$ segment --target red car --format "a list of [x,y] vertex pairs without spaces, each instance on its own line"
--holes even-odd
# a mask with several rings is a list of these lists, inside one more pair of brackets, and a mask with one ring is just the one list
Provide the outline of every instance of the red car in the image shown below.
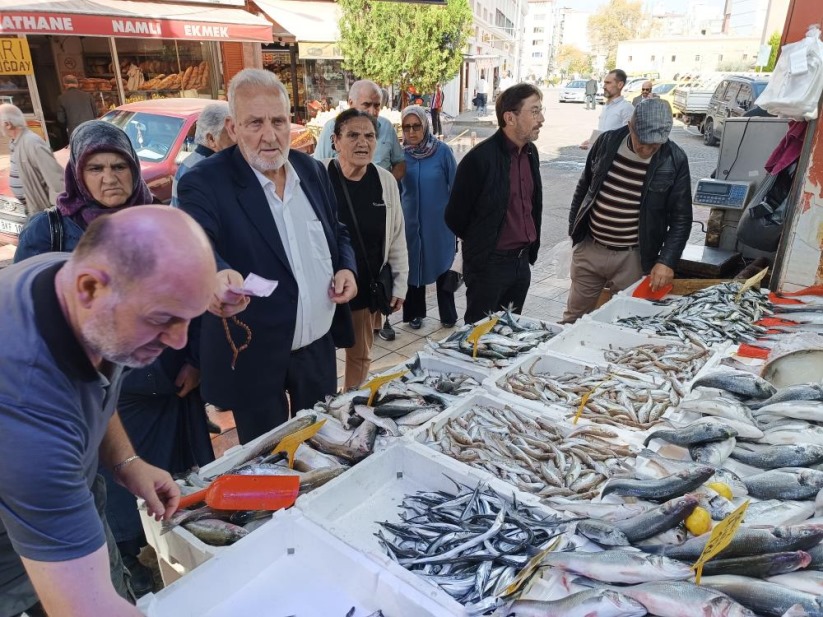
[[[166,204],[171,200],[172,182],[178,166],[195,147],[194,140],[196,122],[203,108],[214,101],[208,99],[188,98],[170,98],[150,100],[123,105],[105,114],[101,119],[112,123],[124,130],[130,139],[140,160],[142,175],[154,195]],[[8,168],[0,169],[0,241],[15,243],[26,218],[22,204],[14,198],[8,185]],[[291,130],[292,148],[311,154],[314,150],[315,142],[307,130],[300,125],[293,125]],[[69,157],[68,147],[55,153],[56,160],[65,167]]]

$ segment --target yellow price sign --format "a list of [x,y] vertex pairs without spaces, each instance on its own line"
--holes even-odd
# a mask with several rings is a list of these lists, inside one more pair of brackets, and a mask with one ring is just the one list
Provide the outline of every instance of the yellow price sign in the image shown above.
[[499,316],[492,316],[488,322],[480,324],[474,328],[468,336],[466,340],[474,345],[472,357],[475,358],[477,357],[478,346],[480,338],[492,330],[499,320]]
[[558,547],[561,541],[562,537],[558,537],[545,549],[537,554],[532,558],[527,563],[509,586],[504,589],[497,597],[504,598],[511,596],[519,591],[525,584],[538,570],[544,558]]
[[402,376],[408,372],[408,368],[389,375],[376,377],[363,385],[363,389],[370,389],[370,395],[366,406],[372,406],[372,403],[375,396],[380,387],[386,383]]
[[765,276],[768,271],[769,267],[765,267],[762,271],[746,280],[742,286],[735,299],[735,302],[738,303],[742,297],[743,293],[747,290],[757,285],[758,286]]
[[276,454],[284,451],[288,456],[288,468],[293,468],[295,454],[297,449],[301,444],[315,435],[322,427],[325,423],[327,419],[323,419],[284,437],[273,450],[271,454]]
[[704,549],[700,556],[691,569],[696,570],[696,576],[695,583],[700,584],[703,566],[727,547],[732,540],[743,520],[750,501],[751,500],[747,500],[730,515],[717,525],[713,529]]
[[573,423],[575,426],[582,415],[584,409],[590,397],[607,381],[611,378],[611,374],[607,374],[603,380],[595,386],[588,392],[583,395],[577,411],[573,420]]
[[29,75],[33,74],[33,65],[28,42],[25,38],[0,38],[0,75]]

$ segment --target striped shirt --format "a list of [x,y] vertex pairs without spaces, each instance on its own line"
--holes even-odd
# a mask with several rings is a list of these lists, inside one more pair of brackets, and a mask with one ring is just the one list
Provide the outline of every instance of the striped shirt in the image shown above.
[[19,137],[18,140],[9,139],[10,162],[9,169],[9,185],[14,196],[25,205],[25,192],[21,176],[20,175],[20,166],[18,158],[15,154],[16,141],[19,141]]
[[605,245],[619,247],[639,245],[638,235],[640,206],[643,186],[650,159],[643,159],[628,148],[628,137],[620,146],[610,168],[596,197],[590,215],[589,223],[590,233],[594,240]]

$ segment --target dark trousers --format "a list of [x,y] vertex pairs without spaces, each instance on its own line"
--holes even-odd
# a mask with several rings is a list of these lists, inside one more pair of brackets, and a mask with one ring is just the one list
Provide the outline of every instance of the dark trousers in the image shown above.
[[[415,318],[422,318],[426,317],[427,310],[426,303],[426,286],[418,286],[409,285],[403,307],[403,321],[407,322]],[[457,315],[454,298],[454,293],[446,291],[442,288],[447,273],[443,273],[436,280],[436,287],[439,315],[441,323],[450,324],[457,322]]]
[[488,313],[497,311],[512,305],[514,314],[521,314],[530,284],[531,277],[528,247],[518,251],[493,251],[484,268],[464,268],[464,279],[466,286],[466,297],[467,305],[465,315],[465,323],[474,323],[486,317]]
[[483,93],[478,93],[477,96],[478,103],[477,107],[479,112],[486,113],[487,111],[487,94]]
[[239,442],[244,444],[289,420],[289,410],[293,413],[310,408],[327,396],[335,394],[337,390],[337,377],[335,348],[330,332],[316,341],[291,353],[285,373],[284,390],[281,397],[275,400],[273,404],[233,409]]
[[433,109],[433,107],[430,111],[431,115],[432,127],[432,134],[437,135],[442,134],[442,129],[440,119],[440,109]]

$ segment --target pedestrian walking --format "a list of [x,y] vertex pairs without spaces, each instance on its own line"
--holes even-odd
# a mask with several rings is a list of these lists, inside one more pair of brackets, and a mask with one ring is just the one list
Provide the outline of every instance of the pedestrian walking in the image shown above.
[[[236,144],[196,164],[180,181],[178,191],[180,206],[203,226],[214,248],[219,267],[212,311],[202,318],[201,349],[202,396],[211,403],[234,412],[239,441],[244,444],[287,420],[290,413],[309,408],[337,390],[335,347],[350,347],[354,341],[349,301],[357,294],[355,259],[347,229],[338,221],[338,205],[326,170],[320,162],[290,148],[290,103],[286,89],[273,73],[258,69],[244,69],[231,80],[227,97],[231,114],[226,126]],[[244,279],[251,273],[279,284],[274,294],[250,300],[242,291]]]
[[[626,125],[634,112],[634,106],[621,95],[627,79],[626,73],[620,69],[615,69],[607,74],[604,80],[603,89],[606,101],[598,121],[597,136],[601,133],[619,128]],[[579,148],[588,149],[594,140],[590,138],[583,142]]]
[[541,91],[534,85],[522,83],[508,89],[495,102],[498,132],[468,152],[458,165],[454,184],[445,213],[446,224],[462,242],[463,266],[467,304],[464,322],[472,323],[505,306],[512,305],[514,312],[519,314],[522,310],[531,280],[530,264],[535,264],[539,248],[542,213],[542,186],[539,168],[539,154],[533,143],[538,137],[545,118]]
[[432,133],[436,136],[441,136],[443,132],[441,124],[440,116],[444,103],[445,99],[441,84],[438,83],[431,99],[430,109],[432,128]]
[[596,107],[596,96],[598,89],[598,83],[594,76],[591,76],[585,85],[585,109],[590,110],[594,110]]
[[9,172],[9,183],[13,194],[24,205],[27,216],[31,216],[52,206],[64,188],[63,170],[57,162],[48,144],[38,135],[27,128],[25,117],[19,108],[11,104],[1,104],[0,109],[0,127],[4,135],[9,138],[10,161]]
[[93,94],[79,89],[78,79],[73,75],[64,75],[63,80],[64,92],[58,96],[57,121],[64,126],[69,140],[75,128],[84,122],[98,118],[97,108]]
[[690,234],[692,219],[691,187],[688,160],[684,150],[668,139],[673,124],[671,110],[667,102],[658,98],[644,100],[636,108],[628,126],[602,133],[587,156],[586,166],[574,194],[569,215],[569,233],[574,244],[571,268],[571,287],[563,322],[571,323],[594,308],[603,289],[608,286],[613,293],[626,288],[646,274],[650,274],[652,290],[658,290],[672,281],[676,267]]
[[487,114],[487,105],[490,88],[489,84],[485,77],[484,73],[481,72],[481,75],[477,83],[476,89],[476,93],[478,104],[478,115],[483,116]]
[[409,259],[408,289],[403,306],[403,321],[408,322],[413,329],[419,329],[426,314],[426,286],[435,283],[439,315],[442,326],[449,328],[455,325],[457,318],[453,291],[446,288],[446,275],[455,257],[455,234],[445,225],[444,214],[454,182],[457,164],[450,147],[435,138],[428,129],[425,110],[417,106],[410,106],[403,110],[401,122],[406,160],[406,175],[401,183],[401,194]]

